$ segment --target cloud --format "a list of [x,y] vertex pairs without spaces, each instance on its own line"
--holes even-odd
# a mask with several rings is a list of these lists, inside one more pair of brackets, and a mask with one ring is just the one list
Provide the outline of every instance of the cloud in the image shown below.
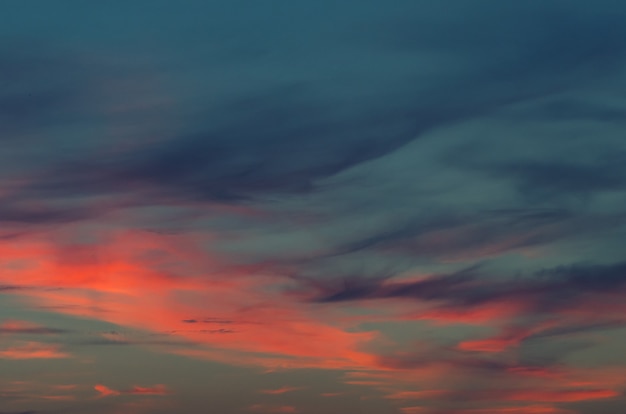
[[52,335],[61,334],[69,331],[62,329],[50,328],[39,325],[25,321],[13,320],[5,320],[0,326],[0,334],[23,334],[46,335]]
[[62,351],[59,345],[34,342],[24,342],[22,344],[10,347],[6,347],[0,350],[0,359],[10,359],[14,360],[31,359],[54,359],[69,358],[70,355]]
[[116,396],[121,395],[121,392],[110,388],[106,386],[101,384],[94,385],[94,389],[99,392],[102,397],[112,396]]
[[[5,274],[7,278],[16,276],[33,287],[56,287],[52,289],[35,289],[29,297],[48,310],[93,317],[121,325],[161,333],[169,333],[168,348],[172,345],[170,339],[181,338],[181,351],[202,354],[202,349],[184,351],[188,342],[223,350],[245,365],[250,362],[302,366],[315,366],[326,363],[329,367],[352,366],[362,364],[373,358],[359,347],[375,337],[372,332],[347,332],[340,327],[329,325],[314,315],[310,315],[296,300],[284,300],[280,287],[285,278],[264,274],[264,268],[231,265],[208,255],[180,235],[160,235],[148,232],[124,232],[94,246],[94,256],[87,255],[86,260],[67,260],[64,255],[73,251],[31,240],[24,245],[14,244],[6,248],[12,253],[18,251],[17,257],[37,263],[35,268],[19,268]],[[217,320],[234,320],[238,329],[189,329],[190,323],[184,322],[190,313],[215,313]],[[162,344],[153,338],[121,338],[117,335],[109,335],[104,342],[139,342],[146,346]],[[98,308],[91,308],[90,292],[99,292],[100,299]],[[203,278],[194,277],[192,271],[198,268],[206,269],[207,276]],[[276,299],[267,303],[267,291],[262,286],[274,289]],[[185,298],[203,298],[196,306],[189,307]],[[132,301],[118,301],[122,297],[135,297]],[[229,280],[222,279],[226,272],[234,276]],[[151,250],[159,252],[159,255],[144,255]],[[276,354],[276,359],[267,358],[267,354]],[[180,297],[170,295],[175,291],[179,292]],[[88,340],[86,344],[103,342]],[[337,354],[337,345],[343,350]]]
[[171,393],[165,385],[159,384],[151,387],[133,386],[132,388],[124,390],[117,390],[113,389],[101,384],[98,384],[93,387],[100,395],[100,397],[104,397],[126,395],[167,395]]
[[297,408],[293,406],[287,405],[282,405],[260,404],[255,404],[248,407],[249,411],[264,413],[277,413],[275,414],[284,413],[295,413],[299,412]]
[[37,411],[0,411],[0,414],[36,414],[39,412]]
[[13,285],[5,284],[4,285],[0,285],[0,292],[8,292],[20,290],[25,288],[25,287],[17,285]]
[[615,390],[607,389],[580,389],[558,390],[536,390],[532,389],[528,390],[521,389],[515,390],[501,390],[496,389],[492,390],[479,392],[474,391],[470,392],[437,390],[419,391],[413,391],[397,392],[386,397],[393,400],[436,400],[459,401],[511,401],[561,403],[613,398],[617,397],[621,394]]
[[533,405],[529,406],[496,408],[478,409],[455,410],[448,414],[574,414],[576,411],[554,407],[541,405]]
[[[105,334],[67,340],[98,356],[97,345],[130,345],[233,365],[271,369],[320,369],[346,371],[345,383],[427,399],[435,406],[450,398],[474,400],[475,405],[458,413],[566,413],[550,404],[608,400],[619,388],[608,371],[588,369],[589,385],[572,385],[585,379],[572,364],[614,358],[624,325],[626,282],[622,248],[626,181],[622,120],[626,9],[610,1],[536,0],[506,4],[496,0],[432,2],[399,1],[390,8],[368,0],[355,5],[289,5],[277,12],[256,4],[251,20],[236,7],[216,8],[201,2],[162,17],[150,10],[148,31],[115,24],[116,36],[101,36],[110,10],[97,9],[98,25],[89,16],[58,31],[55,19],[28,35],[40,43],[17,42],[9,24],[0,54],[0,73],[8,85],[0,91],[0,293],[52,318],[57,313],[106,322],[147,334]],[[18,342],[3,349],[4,358],[68,358],[60,345]],[[12,320],[0,326],[2,335],[53,335],[64,331]],[[100,396],[159,394],[166,388],[140,386],[119,390],[98,384]],[[260,411],[295,412],[295,406],[252,405]],[[402,407],[402,412],[449,413],[436,408]],[[521,407],[480,408],[498,399]],[[261,389],[261,393],[279,396],[296,388]],[[115,38],[136,39],[117,48]],[[131,7],[128,13],[145,15],[145,9]]]
[[481,275],[479,268],[471,268],[450,274],[427,276],[412,282],[377,280],[364,280],[356,279],[350,284],[335,287],[319,285],[320,294],[316,300],[320,302],[340,302],[395,298],[403,298],[424,301],[437,301],[468,309],[490,303],[499,303],[503,300],[522,301],[532,306],[529,312],[537,312],[563,310],[577,306],[570,301],[564,302],[557,300],[564,297],[582,297],[606,294],[622,289],[626,284],[626,264],[619,262],[605,265],[596,265],[578,264],[545,269],[537,271],[531,276],[515,278],[494,278],[487,275]]
[[278,395],[287,393],[303,389],[303,387],[289,387],[285,386],[287,387],[283,387],[276,389],[272,389],[260,390],[259,392],[263,394],[274,395]]
[[[426,132],[494,111],[512,103],[554,94],[554,83],[572,85],[571,72],[579,73],[575,81],[584,76],[594,77],[584,71],[586,60],[592,57],[608,69],[616,66],[626,45],[617,40],[623,30],[612,17],[607,24],[598,25],[598,20],[584,18],[579,9],[557,5],[543,7],[539,4],[504,7],[486,3],[482,7],[497,10],[503,20],[498,24],[488,21],[481,25],[460,22],[456,13],[440,13],[439,7],[427,8],[422,15],[398,25],[398,15],[393,15],[393,30],[385,30],[389,42],[411,39],[416,43],[410,49],[413,54],[435,59],[435,70],[449,66],[450,62],[437,60],[430,49],[436,46],[446,50],[451,41],[461,53],[460,71],[447,70],[439,79],[404,74],[396,81],[379,87],[369,79],[377,76],[376,67],[368,71],[360,62],[365,58],[352,51],[353,64],[364,74],[354,90],[347,90],[344,95],[330,93],[342,85],[334,77],[316,76],[300,82],[281,82],[279,76],[266,84],[233,91],[216,105],[206,103],[201,121],[196,117],[189,133],[172,134],[156,141],[144,140],[150,129],[139,130],[139,144],[132,148],[104,154],[89,147],[45,169],[15,195],[16,199],[116,194],[133,195],[147,203],[154,203],[172,196],[190,200],[202,200],[232,203],[278,194],[299,194],[314,191],[319,181],[389,154],[423,136]],[[85,217],[91,213],[75,206],[63,210],[47,209],[28,215],[23,208],[12,208],[6,217],[33,222]],[[67,95],[94,95],[91,78],[98,80],[100,68],[89,68],[94,73],[86,80],[67,80],[63,85]],[[43,77],[35,64],[14,64],[27,66],[25,86]],[[404,57],[403,62],[419,74],[424,71],[421,61]],[[336,66],[327,59],[319,61],[322,74],[336,72]],[[107,84],[132,84],[136,75],[128,69],[128,79],[108,79]],[[539,28],[530,36],[520,29],[536,25],[536,10],[542,10]],[[137,117],[141,124],[147,114],[132,107],[121,115]],[[59,108],[58,101],[28,106],[32,108]],[[148,115],[162,116],[161,107],[148,107]],[[487,18],[472,8],[468,13],[481,22]],[[459,25],[464,36],[453,35],[456,31],[441,28]],[[65,106],[71,109],[81,106],[68,97]],[[557,181],[560,173],[548,170],[542,177],[553,177]],[[79,64],[68,58],[56,66]],[[559,47],[576,41],[577,47]],[[394,60],[400,57],[378,51]],[[427,15],[431,15],[429,22],[420,21]],[[419,44],[429,38],[427,47]],[[557,20],[561,30],[553,29]],[[308,59],[320,58],[312,54]]]

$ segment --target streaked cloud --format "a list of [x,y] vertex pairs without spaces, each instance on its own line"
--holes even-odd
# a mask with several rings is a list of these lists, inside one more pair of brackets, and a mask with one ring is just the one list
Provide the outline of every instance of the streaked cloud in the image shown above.
[[160,384],[158,385],[146,387],[140,386],[134,386],[129,389],[123,390],[117,390],[113,389],[101,384],[98,384],[93,387],[100,395],[102,397],[116,396],[125,395],[165,395],[170,394],[170,392],[165,385]]
[[0,359],[10,359],[14,360],[31,359],[51,359],[68,358],[71,356],[67,353],[62,351],[61,346],[54,344],[50,344],[35,342],[24,342],[18,344],[0,349]]
[[207,412],[415,414],[593,414],[625,411],[626,271],[622,248],[626,226],[626,148],[624,144],[626,8],[611,0],[529,0],[522,2],[397,0],[390,6],[379,1],[262,3],[234,0],[225,4],[192,0],[183,5],[161,0],[130,4],[115,1],[87,6],[72,2],[0,5],[0,145],[0,405],[6,413],[136,413]]

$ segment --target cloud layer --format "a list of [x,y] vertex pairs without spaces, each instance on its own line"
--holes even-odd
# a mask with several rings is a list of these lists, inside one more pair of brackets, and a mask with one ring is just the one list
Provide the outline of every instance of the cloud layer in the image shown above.
[[[225,4],[192,0],[181,6],[165,1],[129,5],[117,0],[88,7],[73,3],[0,6],[0,166],[0,405],[12,413],[126,413],[207,412],[419,414],[615,413],[624,408],[626,321],[626,267],[622,247],[626,226],[626,146],[623,141],[626,32],[626,9],[617,1],[533,0],[522,2],[397,0],[392,6],[378,1],[267,4],[237,0]],[[203,387],[213,369],[221,380]]]

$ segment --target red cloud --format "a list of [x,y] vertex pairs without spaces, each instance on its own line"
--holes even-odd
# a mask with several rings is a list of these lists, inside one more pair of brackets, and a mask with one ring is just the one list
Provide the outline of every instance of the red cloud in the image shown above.
[[340,392],[327,392],[329,393],[324,393],[320,394],[321,396],[326,397],[334,397],[344,395],[344,393]]
[[[232,265],[199,247],[208,241],[198,239],[193,235],[161,235],[145,232],[112,232],[91,246],[62,246],[34,237],[0,242],[0,285],[9,285],[18,279],[21,288],[9,292],[27,298],[32,305],[128,327],[173,335],[202,346],[184,349],[171,347],[166,351],[240,365],[254,365],[269,368],[313,368],[355,370],[346,382],[380,389],[386,392],[404,387],[433,387],[434,391],[404,391],[388,397],[394,400],[413,399],[445,400],[449,396],[466,396],[460,392],[448,389],[450,377],[461,378],[459,382],[472,379],[477,369],[484,369],[486,382],[491,369],[511,390],[477,393],[466,397],[478,401],[521,401],[526,404],[591,400],[615,396],[616,380],[603,371],[594,376],[567,375],[548,369],[510,367],[505,363],[499,366],[498,355],[490,355],[494,362],[487,364],[475,353],[425,346],[423,353],[434,356],[432,361],[392,351],[389,357],[376,355],[378,333],[355,330],[354,315],[330,305],[309,306],[294,290],[284,293],[293,281],[273,275],[272,268],[264,266]],[[407,307],[402,307],[399,316],[373,312],[373,320],[427,320],[444,323],[480,324],[504,320],[524,312],[527,308],[521,299],[517,303],[491,302],[468,309],[437,308],[407,315]],[[502,351],[551,326],[541,322],[537,327],[504,328],[494,338],[462,341],[458,348],[462,351]],[[59,358],[68,356],[51,344],[27,345],[5,349],[0,354],[4,358]],[[162,395],[168,393],[164,386],[146,387],[136,386],[126,390],[115,390],[99,384],[95,388],[100,396],[131,395]],[[295,413],[295,407],[255,405],[256,409]],[[19,322],[4,324],[8,330],[43,328]],[[277,395],[295,390],[291,386],[273,390],[261,390],[263,394]],[[228,333],[213,329],[217,320],[228,324]],[[579,387],[571,391],[545,391],[545,384],[554,388]],[[389,341],[384,346],[397,346]]]
[[50,344],[35,342],[27,342],[22,345],[1,349],[0,350],[0,359],[52,359],[67,358],[71,355],[60,351],[60,346]]
[[121,392],[116,390],[114,390],[106,386],[101,384],[94,385],[94,389],[99,392],[102,397],[112,396],[116,396],[121,394]]
[[[500,393],[503,399],[514,401],[528,401],[551,402],[572,402],[612,398],[621,394],[611,389],[573,389],[571,390],[557,390],[553,391],[535,390],[524,391],[520,390]],[[498,397],[497,391],[493,397]]]
[[5,333],[12,332],[19,333],[24,331],[28,331],[32,329],[38,329],[43,327],[41,326],[30,322],[18,320],[5,320],[0,326],[0,332]]
[[575,414],[575,411],[548,406],[544,406],[532,405],[534,406],[514,407],[497,408],[479,409],[458,410],[447,414]]
[[511,327],[506,329],[499,335],[495,337],[479,340],[462,341],[458,346],[459,349],[467,351],[492,352],[501,352],[512,346],[516,346],[524,340],[532,335],[539,333],[555,326],[553,322],[548,321],[531,327]]
[[286,393],[303,389],[303,387],[281,387],[283,388],[265,390],[258,391],[263,394],[274,395],[278,395]]
[[[207,346],[205,350],[193,351],[193,355],[229,362],[237,360],[245,364],[339,369],[374,365],[375,357],[359,349],[377,336],[372,332],[351,332],[322,316],[310,313],[296,298],[289,298],[276,288],[285,280],[263,273],[264,267],[227,265],[198,247],[200,243],[191,236],[169,236],[129,231],[111,235],[109,239],[91,247],[56,247],[42,240],[23,240],[19,243],[0,244],[0,257],[10,257],[28,264],[0,274],[0,283],[18,280],[28,289],[19,291],[41,306],[83,317],[91,317],[120,325],[170,333]],[[184,321],[197,314],[233,321],[227,335],[197,326],[192,329]],[[93,292],[98,292],[98,304],[94,307]],[[195,273],[204,268],[202,278]],[[60,286],[65,289],[41,289]],[[275,358],[266,358],[271,353]]]
[[437,399],[441,397],[444,397],[450,393],[444,390],[426,390],[424,391],[406,391],[396,392],[387,396],[386,398],[391,399],[405,400],[414,399]]
[[448,307],[429,309],[423,311],[410,313],[402,317],[402,319],[413,320],[425,320],[433,322],[437,324],[456,324],[483,325],[490,322],[501,320],[505,320],[521,313],[529,306],[521,301],[510,301],[496,301],[471,308],[452,307]]
[[131,389],[125,390],[117,390],[113,389],[101,384],[94,385],[95,390],[99,392],[101,397],[115,396],[124,395],[166,395],[170,393],[164,385],[160,384],[150,387],[133,386]]
[[134,386],[130,391],[126,392],[127,394],[138,395],[165,395],[170,393],[165,386],[161,384],[159,384],[152,387],[146,387]]
[[519,337],[515,338],[493,338],[481,340],[476,340],[464,341],[459,344],[458,347],[461,350],[467,351],[488,352],[501,352],[512,346],[519,344],[523,337]]
[[496,408],[474,409],[444,410],[432,409],[418,406],[404,407],[400,408],[401,414],[576,414],[576,412],[569,410],[548,406],[531,405],[533,406],[513,407],[502,407]]
[[612,398],[621,394],[611,389],[567,389],[563,390],[523,389],[515,390],[502,390],[474,391],[470,392],[466,391],[432,390],[422,391],[406,391],[398,392],[388,395],[386,398],[400,400],[444,400],[448,399],[470,401],[516,401],[539,402],[553,402],[557,403],[585,401],[591,400]]

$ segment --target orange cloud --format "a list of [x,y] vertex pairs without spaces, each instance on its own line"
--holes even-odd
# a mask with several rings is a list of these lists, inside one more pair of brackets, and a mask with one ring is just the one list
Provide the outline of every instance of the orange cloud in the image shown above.
[[121,391],[114,390],[104,385],[100,384],[96,384],[94,387],[95,390],[99,392],[101,397],[114,396],[121,395]]
[[135,386],[130,390],[123,393],[134,395],[165,395],[170,393],[164,385],[159,384],[152,387],[145,387]]
[[501,352],[512,346],[519,344],[523,337],[519,337],[515,338],[494,338],[479,340],[463,341],[458,345],[458,349],[466,351],[487,352]]
[[[2,245],[8,256],[15,255],[29,265],[11,269],[6,278],[18,279],[29,288],[19,293],[39,306],[83,317],[91,317],[124,326],[169,333],[194,342],[207,345],[207,350],[220,350],[232,354],[241,352],[259,356],[256,360],[269,362],[267,354],[276,355],[278,365],[286,364],[293,367],[324,367],[333,369],[370,366],[375,362],[373,356],[359,349],[376,337],[374,332],[350,332],[333,322],[308,311],[297,299],[287,297],[278,289],[285,280],[265,272],[264,267],[227,265],[198,248],[192,236],[169,236],[127,231],[110,235],[106,241],[89,248],[52,247],[41,241],[22,241],[22,247]],[[228,329],[211,329],[211,317],[231,321]],[[184,322],[197,315],[203,316],[192,326]],[[197,275],[198,269],[203,269],[203,275]],[[48,287],[63,287],[62,291]]]
[[423,391],[406,391],[396,392],[387,396],[386,398],[391,399],[403,400],[414,399],[435,399],[446,396],[450,392],[443,390],[427,390]]
[[31,329],[37,329],[42,327],[36,324],[25,321],[15,320],[5,320],[0,326],[0,332],[16,332],[27,331]]
[[[382,317],[376,308],[362,318],[339,306],[306,304],[298,293],[291,290],[293,281],[275,274],[270,265],[234,265],[200,247],[211,242],[194,234],[168,235],[136,231],[112,231],[87,245],[81,245],[32,237],[0,243],[0,286],[20,280],[20,289],[10,291],[10,295],[19,295],[31,306],[82,317],[92,318],[131,328],[170,335],[197,346],[158,348],[163,351],[232,364],[258,366],[270,369],[295,368],[316,368],[354,371],[346,375],[344,383],[375,388],[388,394],[389,390],[417,388],[427,391],[401,391],[387,396],[391,400],[443,400],[463,393],[448,389],[450,377],[460,378],[459,383],[472,379],[475,369],[482,369],[482,355],[463,351],[500,352],[549,327],[547,323],[527,328],[505,328],[493,338],[462,341],[456,350],[420,344],[420,357],[395,351],[398,345],[389,340],[382,345],[393,349],[385,356],[376,355],[379,335],[376,331],[358,331],[358,324],[371,318],[379,322],[391,320],[425,320],[444,323],[486,324],[523,313],[524,303],[490,303],[468,310],[441,308],[409,313],[406,306]],[[599,372],[590,379],[582,375],[570,375],[569,371],[503,365],[498,369],[497,355],[489,355],[509,391],[470,394],[475,401],[568,402],[615,397],[616,379],[608,383],[609,373]],[[0,351],[2,358],[51,357],[69,357],[54,345],[27,345]],[[126,390],[117,390],[98,384],[95,389],[101,397],[121,395],[163,395],[169,393],[164,386],[146,387],[135,386]],[[2,326],[13,331],[45,328],[26,322],[6,320]],[[295,407],[256,405],[254,409],[272,412],[295,412]],[[268,395],[279,395],[299,389],[293,386],[258,391]],[[571,391],[543,391],[540,387],[546,384],[555,388],[582,385]],[[421,353],[435,355],[435,360],[422,359]],[[104,335],[106,339],[120,341],[117,335]],[[406,407],[415,411],[420,407]]]
[[344,395],[344,393],[340,392],[327,392],[329,393],[324,393],[320,394],[321,396],[326,397],[334,397]]
[[51,387],[56,390],[67,391],[76,389],[79,386],[76,384],[63,384],[59,385],[55,385]]
[[42,399],[50,400],[55,401],[72,401],[76,399],[76,397],[71,395],[46,395],[39,397]]
[[[574,389],[572,390],[557,390],[553,391],[535,390],[526,391],[520,390],[503,393],[501,395],[504,399],[514,401],[528,401],[551,402],[572,402],[612,398],[621,394],[611,389]],[[497,398],[498,393],[494,394]]]
[[27,342],[22,345],[4,349],[0,349],[0,359],[12,359],[16,360],[25,359],[49,359],[70,358],[69,354],[60,351],[60,346],[36,342]]
[[456,410],[448,414],[575,414],[575,411],[548,406],[544,406],[532,405],[534,406],[514,407],[495,408],[479,409]]
[[555,326],[556,324],[550,321],[546,321],[535,326],[525,328],[511,327],[504,329],[502,333],[495,337],[479,340],[475,340],[463,341],[458,345],[458,349],[467,351],[490,352],[501,352],[510,347],[517,346],[524,340],[535,334],[539,333]]
[[612,398],[621,395],[612,389],[568,389],[564,390],[522,389],[512,390],[466,391],[438,390],[416,391],[404,391],[391,394],[387,396],[388,399],[403,400],[421,399],[426,400],[444,400],[448,399],[472,401],[516,401],[539,402],[550,402],[559,403],[585,401],[591,400]]
[[159,384],[152,387],[148,387],[134,386],[127,390],[117,390],[113,389],[101,384],[94,385],[94,390],[98,391],[101,397],[117,396],[122,395],[166,395],[171,393],[168,390],[165,385]]
[[521,301],[508,300],[510,301],[496,301],[469,308],[457,308],[451,307],[428,309],[417,312],[412,312],[402,317],[402,319],[413,320],[425,320],[433,322],[440,325],[447,324],[456,324],[483,325],[489,322],[501,320],[505,320],[521,313],[529,306]]
[[283,394],[294,391],[301,390],[304,388],[302,387],[281,387],[283,388],[265,390],[258,391],[263,394],[274,395],[278,395]]

